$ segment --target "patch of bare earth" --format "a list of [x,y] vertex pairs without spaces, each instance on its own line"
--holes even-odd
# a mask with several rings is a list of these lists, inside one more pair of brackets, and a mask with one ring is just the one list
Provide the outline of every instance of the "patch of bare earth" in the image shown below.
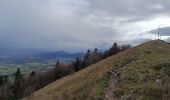
[[111,79],[110,77],[108,88],[106,92],[104,100],[119,100],[121,99],[114,96],[114,92],[116,91],[116,87],[118,84],[118,82],[120,78],[121,73],[124,69],[125,67],[126,69],[126,65],[127,66],[136,61],[136,60],[132,61],[131,61],[120,68],[116,70],[112,71],[114,70],[109,71],[110,75],[111,73]]
[[107,91],[105,95],[105,99],[103,100],[113,100],[113,99],[117,100],[119,99],[114,97],[114,92],[116,88],[116,87],[120,74],[119,70],[115,70],[117,71],[110,71],[111,75],[111,80],[110,78],[109,85]]

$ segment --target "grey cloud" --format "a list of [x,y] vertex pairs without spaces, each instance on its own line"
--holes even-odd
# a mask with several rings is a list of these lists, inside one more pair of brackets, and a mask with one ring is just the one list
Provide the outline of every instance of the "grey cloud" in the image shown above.
[[144,35],[139,34],[142,31],[136,32],[140,25],[136,22],[144,21],[148,21],[155,18],[162,16],[169,16],[170,1],[168,0],[121,0],[14,0],[1,0],[0,3],[0,46],[7,45],[13,47],[41,48],[60,49],[72,50],[72,51],[96,47],[101,47],[107,44],[107,47],[115,41],[121,41],[125,40],[129,41],[138,38],[144,38]]
[[93,0],[90,7],[91,7],[92,12],[101,15],[99,14],[105,13],[107,15],[118,17],[128,18],[126,19],[129,20],[139,20],[150,19],[161,14],[170,16],[168,15],[170,14],[168,9],[170,8],[170,4],[169,0],[125,0],[127,1],[123,0]]

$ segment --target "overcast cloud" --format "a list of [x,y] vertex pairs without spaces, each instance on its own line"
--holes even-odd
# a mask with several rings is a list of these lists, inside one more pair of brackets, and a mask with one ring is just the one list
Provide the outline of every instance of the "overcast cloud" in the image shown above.
[[77,51],[97,47],[107,47],[115,41],[121,43],[126,43],[128,42],[133,44],[137,42],[131,42],[139,39],[143,40],[154,39],[157,37],[154,30],[161,26],[164,33],[169,37],[170,27],[170,1],[168,0],[0,0],[0,46],[14,47],[25,48],[46,48],[54,50],[66,50]]

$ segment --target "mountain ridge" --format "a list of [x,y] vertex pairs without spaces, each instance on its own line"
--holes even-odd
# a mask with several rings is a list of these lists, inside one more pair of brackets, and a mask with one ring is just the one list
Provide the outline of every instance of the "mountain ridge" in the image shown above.
[[[37,91],[29,97],[33,100],[110,100],[107,95],[107,91],[110,90],[109,85],[111,80],[111,76],[116,73],[118,74],[116,80],[116,84],[113,91],[112,90],[111,98],[116,98],[117,100],[128,99],[153,100],[151,99],[158,100],[162,99],[167,100],[170,96],[170,90],[169,92],[170,87],[168,84],[170,81],[169,75],[167,70],[170,70],[169,66],[170,66],[169,62],[170,58],[170,45],[162,40],[154,40],[140,45],[127,50],[105,59],[82,70],[78,72],[60,79]],[[26,100],[27,98],[22,99]]]
[[0,64],[20,64],[29,63],[36,62],[40,62],[48,60],[50,60],[58,58],[62,58],[75,59],[77,57],[83,57],[84,53],[80,53],[78,52],[74,53],[70,53],[65,51],[50,51],[35,49],[18,49],[13,51],[4,49],[3,51],[0,51]]

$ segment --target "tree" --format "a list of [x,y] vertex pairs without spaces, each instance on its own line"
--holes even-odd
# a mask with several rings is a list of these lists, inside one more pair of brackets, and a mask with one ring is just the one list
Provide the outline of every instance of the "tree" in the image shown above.
[[8,82],[9,80],[8,81],[8,76],[6,74],[3,78],[4,83]]
[[15,81],[20,80],[22,77],[21,72],[19,68],[17,68],[17,70],[15,74]]
[[12,92],[10,79],[9,81],[7,76],[2,76],[3,78],[3,85],[0,90],[0,100],[13,100],[11,99],[12,95],[11,97]]
[[98,49],[96,47],[94,50],[94,54],[98,54]]
[[4,76],[0,76],[0,86],[2,86],[4,82],[3,77]]
[[115,42],[111,48],[111,53],[112,55],[118,53],[119,52],[119,48],[116,42]]
[[89,50],[88,49],[84,59],[88,59],[90,55],[91,51]]
[[12,100],[18,100],[22,97],[23,93],[23,86],[22,81],[23,83],[23,77],[19,68],[18,68],[15,74],[15,78],[12,90],[13,94],[12,96]]
[[34,71],[32,71],[29,76],[29,78],[31,78],[35,76],[36,72]]
[[80,70],[80,66],[81,62],[79,58],[77,57],[75,62],[74,65],[75,72],[79,71]]
[[88,49],[87,52],[82,61],[81,65],[81,69],[85,68],[90,65],[89,60],[91,53],[90,49],[89,51]]
[[120,51],[119,47],[116,42],[115,42],[111,48],[107,51],[105,53],[105,57],[108,57],[118,53]]
[[101,60],[102,58],[102,54],[97,50],[99,49],[95,48],[94,51],[90,57],[91,61],[91,64],[93,64]]
[[56,66],[59,66],[60,64],[59,60],[58,62],[57,60]]

